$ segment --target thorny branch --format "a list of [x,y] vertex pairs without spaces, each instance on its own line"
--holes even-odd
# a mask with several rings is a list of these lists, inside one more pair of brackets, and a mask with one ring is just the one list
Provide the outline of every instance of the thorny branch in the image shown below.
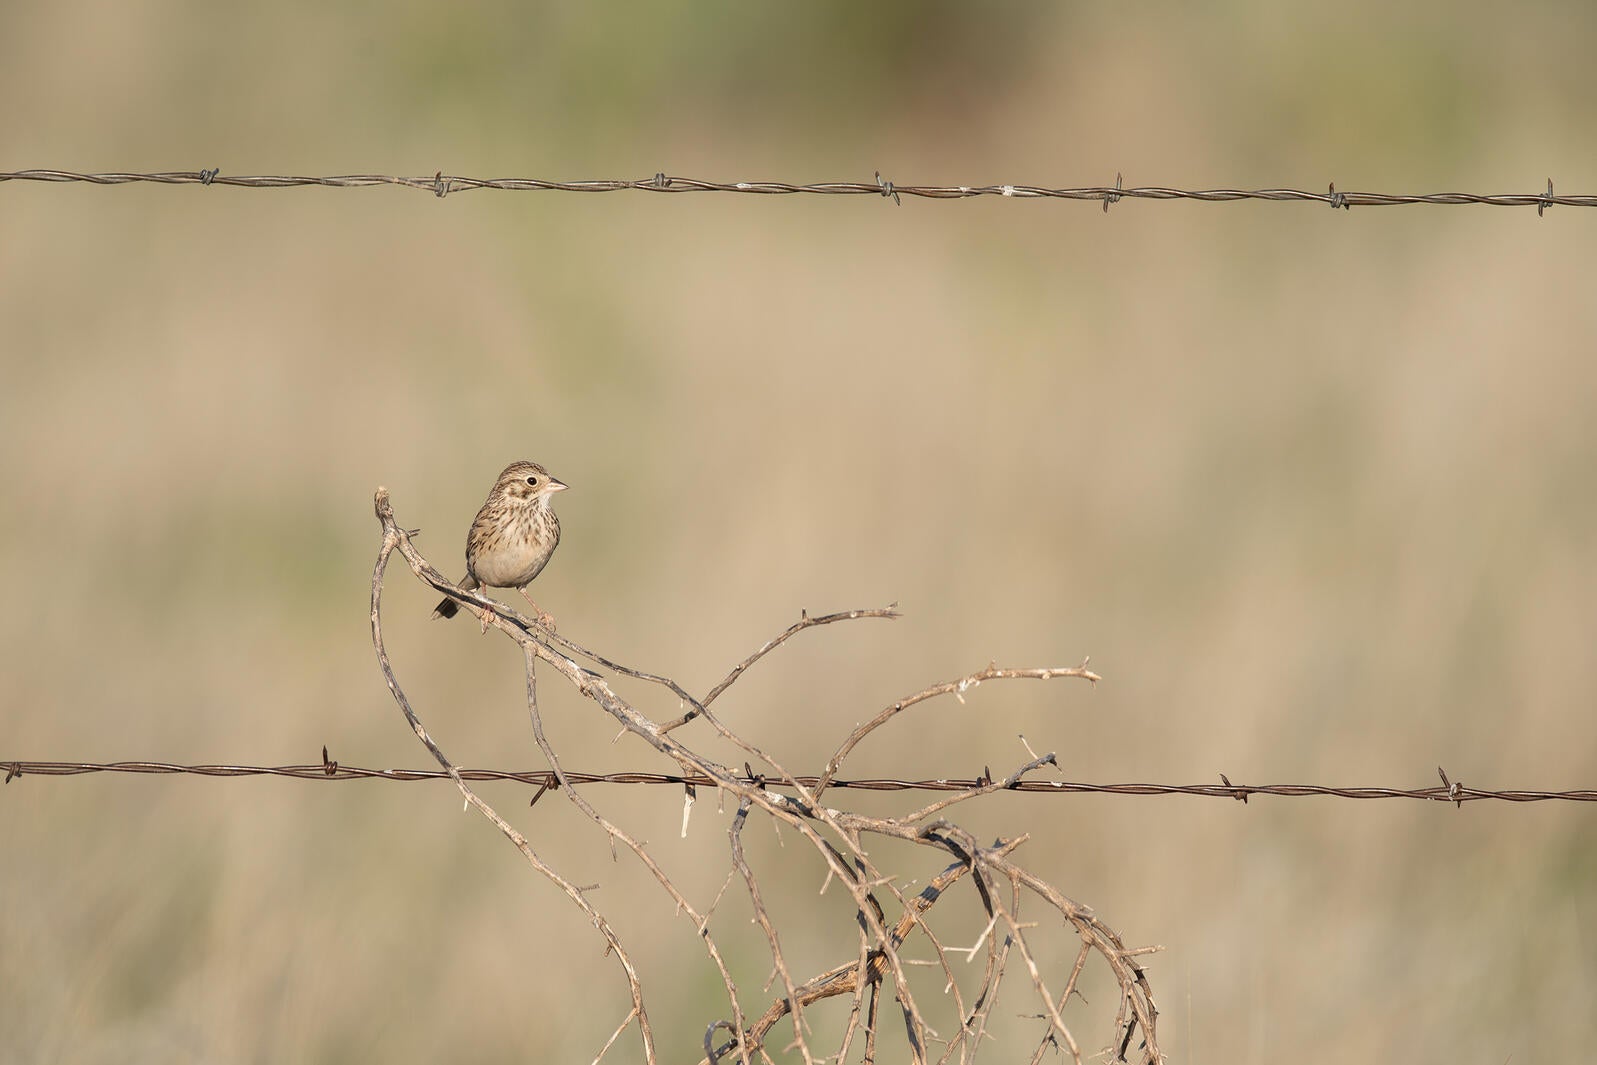
[[653,1037],[643,1001],[643,994],[637,971],[616,934],[602,914],[587,900],[581,889],[563,877],[536,854],[525,837],[474,792],[459,775],[458,770],[431,737],[414,711],[395,675],[383,641],[381,615],[381,593],[387,564],[396,546],[411,551],[408,534],[394,523],[386,492],[380,489],[376,498],[377,514],[383,526],[383,538],[372,580],[370,619],[375,650],[387,685],[413,731],[439,764],[448,772],[467,801],[497,826],[538,872],[558,886],[598,929],[623,968],[632,1000],[632,1017],[637,1020],[647,1060],[656,1061]]
[[[411,728],[473,807],[495,824],[539,873],[555,884],[595,927],[622,968],[632,1003],[626,1017],[598,1053],[601,1058],[634,1022],[646,1062],[661,1061],[645,1000],[645,980],[613,927],[585,893],[542,860],[521,833],[476,794],[426,730],[396,678],[383,642],[381,597],[387,564],[397,549],[419,579],[441,593],[488,610],[490,623],[518,644],[523,654],[530,724],[559,792],[589,821],[636,858],[692,927],[721,983],[728,1016],[703,1020],[704,1063],[769,1061],[796,1053],[804,1062],[845,1061],[863,1033],[863,1061],[874,1062],[883,1049],[880,1004],[885,994],[898,1006],[909,1060],[926,1063],[931,1046],[943,1045],[938,1061],[974,1062],[1000,1015],[994,1012],[1011,958],[1020,957],[1047,1027],[1039,1047],[1063,1047],[1078,1065],[1084,1058],[1066,1020],[1078,980],[1091,957],[1100,958],[1120,988],[1117,1013],[1104,1026],[1108,1059],[1161,1063],[1151,986],[1136,958],[1154,948],[1130,949],[1093,913],[1014,860],[1025,835],[985,845],[942,815],[953,806],[1020,783],[1023,777],[1055,762],[1051,754],[1039,755],[999,781],[987,773],[972,786],[905,816],[870,816],[819,802],[856,745],[910,708],[944,693],[960,697],[986,680],[1098,678],[1083,666],[1063,669],[1003,669],[993,666],[900,699],[849,735],[817,778],[799,777],[727,726],[710,707],[745,671],[803,629],[846,620],[897,617],[895,607],[803,618],[734,667],[701,701],[666,676],[619,665],[547,630],[480,592],[463,592],[426,561],[396,522],[386,489],[378,489],[374,502],[383,538],[372,580],[371,619],[374,645],[385,680]],[[642,843],[580,794],[545,734],[539,710],[536,667],[543,663],[632,734],[675,762],[683,777],[716,788],[736,809],[728,835],[730,877],[741,880],[756,923],[761,927],[780,994],[776,1001],[750,1012],[715,927],[716,899],[699,909]],[[743,830],[756,817],[799,835],[828,883],[835,879],[851,899],[858,946],[851,959],[807,980],[795,975],[757,868],[743,846]],[[901,875],[879,869],[866,844],[872,839],[893,839],[941,851],[952,860],[919,892],[909,896],[897,885]],[[980,937],[969,948],[945,946],[928,921],[931,909],[967,878],[986,922]],[[1072,965],[1042,953],[1018,915],[1023,897],[1040,903],[1076,934],[1081,945]],[[611,688],[611,676],[663,686],[677,697],[685,713],[664,724],[648,716]],[[823,1056],[810,1046],[816,1034],[805,1010],[839,996],[850,1002],[838,1053]],[[740,773],[676,739],[672,732],[700,720],[750,759]],[[939,977],[911,977],[911,966],[929,964],[904,952],[912,939],[922,942]],[[954,967],[949,954],[986,959],[978,978]],[[791,1018],[792,1041],[784,1047],[766,1042],[783,1018]],[[811,927],[788,931],[796,940],[825,942]],[[930,1014],[949,1017],[946,1037],[930,1021]],[[1057,997],[1049,986],[1050,972],[1064,979]]]

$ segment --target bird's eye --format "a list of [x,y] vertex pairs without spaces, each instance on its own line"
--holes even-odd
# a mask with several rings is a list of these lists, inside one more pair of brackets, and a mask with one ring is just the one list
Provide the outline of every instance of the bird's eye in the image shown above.
[[526,483],[530,486],[536,487],[538,483],[538,478],[535,476],[530,476],[526,479]]

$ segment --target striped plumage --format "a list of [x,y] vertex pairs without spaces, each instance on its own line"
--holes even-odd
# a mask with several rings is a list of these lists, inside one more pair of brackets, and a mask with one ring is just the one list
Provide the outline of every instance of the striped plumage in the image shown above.
[[[568,487],[535,463],[522,461],[511,464],[500,475],[469,529],[466,551],[467,575],[460,583],[467,591],[485,587],[518,589],[538,613],[541,623],[550,624],[549,618],[526,594],[525,587],[542,571],[559,542],[561,525],[551,506],[552,495]],[[446,597],[434,611],[433,618],[450,618],[458,612],[459,603]]]

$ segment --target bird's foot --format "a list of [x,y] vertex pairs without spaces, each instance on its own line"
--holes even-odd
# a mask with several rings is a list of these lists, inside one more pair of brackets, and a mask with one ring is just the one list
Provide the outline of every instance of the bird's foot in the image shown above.
[[551,632],[556,632],[556,626],[554,618],[537,605],[526,592],[524,588],[518,590],[522,596],[529,604],[535,613],[538,624]]

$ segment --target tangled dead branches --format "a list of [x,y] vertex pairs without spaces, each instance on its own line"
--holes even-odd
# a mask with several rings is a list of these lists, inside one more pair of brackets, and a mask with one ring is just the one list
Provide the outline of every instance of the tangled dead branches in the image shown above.
[[[492,624],[518,644],[524,657],[527,705],[535,739],[559,782],[558,790],[594,825],[632,854],[695,933],[724,991],[726,1016],[705,1019],[702,1063],[773,1061],[773,1053],[806,1062],[877,1061],[885,1001],[898,1012],[911,1061],[974,1062],[991,1032],[1001,991],[1015,982],[1029,983],[1034,1001],[1029,1014],[1043,1024],[1030,1060],[1061,1048],[1079,1065],[1084,1054],[1066,1019],[1085,968],[1097,957],[1120,990],[1104,1050],[1109,1060],[1160,1063],[1156,1008],[1140,956],[1158,948],[1128,949],[1104,921],[1013,858],[1028,836],[1020,834],[985,845],[945,815],[954,806],[1012,786],[1055,759],[1037,755],[1002,779],[986,774],[975,786],[898,816],[879,817],[825,804],[822,797],[856,745],[909,709],[939,695],[963,693],[988,679],[1099,679],[1085,668],[1001,669],[994,666],[899,699],[849,734],[810,787],[772,756],[730,729],[711,706],[748,668],[802,630],[847,619],[896,617],[894,607],[803,618],[741,662],[701,700],[667,677],[629,668],[593,653],[479,593],[462,591],[426,561],[397,523],[385,488],[374,497],[383,537],[372,580],[370,613],[374,647],[387,684],[410,726],[472,806],[496,825],[537,872],[558,887],[601,935],[622,969],[632,1007],[594,1059],[599,1061],[632,1025],[650,1065],[662,1059],[646,1001],[644,978],[613,926],[580,888],[543,860],[524,835],[474,792],[428,732],[396,678],[382,635],[381,599],[386,568],[396,548],[418,578],[439,592],[489,611]],[[702,908],[687,896],[643,844],[574,789],[544,731],[539,711],[535,666],[541,661],[602,711],[689,773],[707,778],[737,808],[730,827],[729,880],[741,879],[770,957],[781,995],[753,1013],[711,926],[716,902]],[[809,845],[812,860],[850,894],[859,947],[854,956],[808,979],[794,973],[743,842],[744,827],[757,816],[792,830]],[[939,851],[950,861],[917,894],[907,895],[866,849],[870,838],[897,840]],[[967,881],[986,925],[972,947],[946,947],[929,920],[930,912]],[[664,686],[687,710],[664,724],[647,716],[611,687],[616,677]],[[697,721],[748,758],[740,773],[678,740],[677,730]],[[848,1004],[839,1047],[823,1056],[806,1012],[835,998]],[[1020,919],[1022,902],[1048,910],[1048,925],[1072,930],[1080,945],[1070,960],[1047,956],[1038,933],[1045,923]],[[941,997],[927,995],[937,978],[912,978],[911,940],[930,953],[930,967],[945,980]],[[949,955],[986,961],[976,979],[957,975]],[[927,1018],[934,1011],[954,1016],[956,1027],[943,1035]],[[793,1038],[778,1046],[776,1031],[786,1020]],[[1026,977],[1004,980],[1017,967]]]

